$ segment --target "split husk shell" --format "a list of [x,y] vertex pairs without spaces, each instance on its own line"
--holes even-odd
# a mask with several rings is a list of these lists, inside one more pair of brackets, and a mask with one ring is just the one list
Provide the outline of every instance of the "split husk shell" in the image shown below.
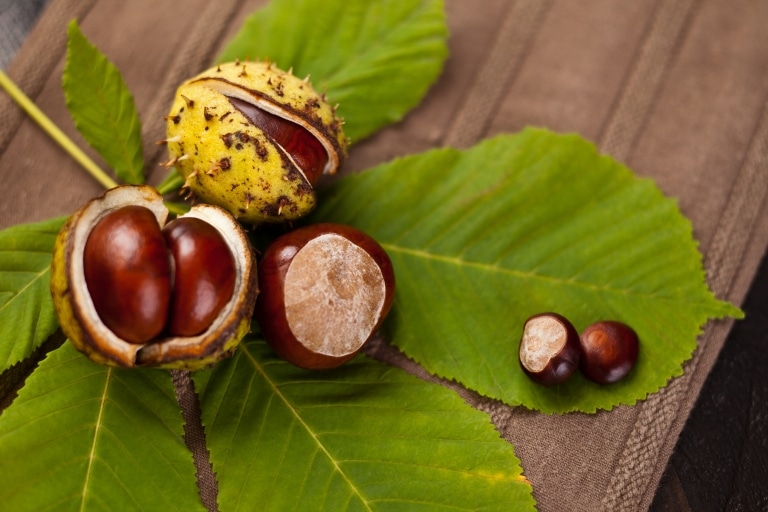
[[230,300],[206,331],[197,336],[161,338],[145,344],[131,344],[121,339],[104,325],[97,313],[85,282],[83,266],[83,250],[91,229],[105,214],[130,204],[145,206],[153,212],[162,228],[168,217],[168,212],[159,193],[150,186],[123,185],[112,189],[90,201],[70,217],[57,236],[51,268],[51,291],[55,309],[62,329],[76,348],[97,363],[121,367],[145,366],[162,368],[196,370],[209,365],[231,354],[248,331],[258,290],[256,266],[252,248],[240,225],[223,209],[210,205],[196,205],[185,215],[200,218],[217,228],[227,242],[235,257],[236,271],[235,290]]
[[271,63],[247,61],[221,64],[203,72],[180,85],[167,118],[167,140],[170,162],[186,180],[184,186],[200,201],[221,206],[229,211],[241,222],[254,224],[288,222],[304,216],[315,208],[317,198],[310,178],[286,150],[231,102],[230,98],[241,101],[307,129],[322,145],[329,157],[321,174],[334,174],[345,160],[348,143],[342,129],[343,122],[326,100],[325,96],[316,92],[308,81],[281,70]]

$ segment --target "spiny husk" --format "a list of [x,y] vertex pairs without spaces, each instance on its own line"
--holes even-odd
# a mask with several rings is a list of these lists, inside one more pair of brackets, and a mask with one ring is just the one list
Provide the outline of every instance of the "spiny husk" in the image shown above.
[[93,227],[104,215],[120,207],[135,204],[147,207],[154,213],[161,227],[165,224],[168,214],[161,197],[153,187],[127,185],[114,188],[89,202],[70,217],[57,236],[51,268],[51,291],[55,309],[62,329],[76,348],[97,363],[122,367],[147,366],[174,369],[200,369],[230,355],[250,328],[250,322],[258,289],[257,276],[252,248],[245,234],[235,220],[224,209],[209,205],[197,205],[186,215],[203,219],[218,229],[227,242],[235,257],[237,275],[233,296],[208,329],[198,336],[163,338],[142,345],[129,343],[121,339],[105,326],[97,314],[85,281],[83,267],[83,251],[88,235]]
[[267,62],[237,62],[223,64],[209,69],[185,82],[179,87],[167,119],[168,148],[171,159],[168,165],[173,165],[186,180],[185,186],[201,201],[222,206],[244,223],[284,222],[294,220],[313,210],[316,204],[316,192],[303,171],[279,145],[230,103],[229,97],[242,100],[304,127],[320,141],[329,156],[323,174],[334,174],[345,159],[348,142],[342,130],[342,122],[323,95],[316,92],[308,81],[281,70]]

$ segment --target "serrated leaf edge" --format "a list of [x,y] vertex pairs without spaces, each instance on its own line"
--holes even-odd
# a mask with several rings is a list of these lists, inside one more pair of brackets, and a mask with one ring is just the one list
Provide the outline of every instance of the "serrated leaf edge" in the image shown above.
[[[135,104],[134,98],[126,84],[119,69],[94,45],[87,39],[80,29],[76,20],[72,20],[68,27],[67,53],[62,83],[65,94],[65,102],[77,130],[83,137],[100,155],[109,165],[114,165],[110,158],[103,154],[98,145],[94,145],[90,139],[83,130],[83,126],[73,105],[69,90],[69,85],[72,80],[70,66],[73,38],[79,38],[81,43],[92,51],[99,68],[105,68],[115,73],[120,85],[118,103],[121,107],[126,106],[133,112],[128,113],[130,125],[126,132],[130,135],[136,135],[139,139],[139,143],[135,145],[127,144],[130,137],[122,139],[125,144],[117,144],[122,155],[121,162],[127,165],[124,169],[114,169],[118,176],[126,182],[133,184],[141,184],[145,181],[142,152],[140,119]],[[111,116],[104,116],[106,121],[111,125],[114,133],[124,132],[115,123],[115,119]],[[135,155],[139,155],[139,168],[134,167]],[[102,98],[98,97],[102,105],[109,105]],[[133,145],[133,158],[129,149]],[[124,113],[122,107],[120,113]],[[101,109],[105,111],[110,109]]]

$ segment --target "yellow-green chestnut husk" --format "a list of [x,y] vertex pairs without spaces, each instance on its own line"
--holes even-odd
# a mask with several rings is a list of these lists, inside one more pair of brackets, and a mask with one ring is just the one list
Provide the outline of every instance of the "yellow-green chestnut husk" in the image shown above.
[[[167,118],[167,143],[170,159],[165,165],[174,166],[185,179],[185,186],[198,201],[221,206],[229,211],[241,222],[252,224],[290,222],[303,216],[315,208],[317,200],[314,185],[319,176],[336,173],[346,157],[348,141],[343,132],[343,122],[323,95],[316,92],[309,81],[279,69],[272,62],[238,61],[215,66],[186,81],[179,87]],[[323,153],[319,172],[309,169],[284,142],[261,122],[262,112],[286,122],[298,132],[289,143],[307,136]]]
[[152,212],[161,228],[165,225],[169,215],[162,198],[154,188],[142,185],[138,186],[124,185],[112,189],[90,201],[71,216],[60,231],[56,239],[51,268],[51,291],[54,305],[62,330],[77,349],[97,363],[119,367],[152,367],[195,370],[200,369],[232,354],[249,329],[258,290],[256,265],[252,247],[241,226],[230,214],[220,207],[202,204],[193,207],[183,218],[200,219],[218,230],[234,258],[235,280],[232,296],[204,332],[187,337],[161,335],[145,343],[130,343],[121,338],[106,326],[99,315],[86,282],[84,259],[85,246],[93,229],[105,216],[126,206],[143,206]]

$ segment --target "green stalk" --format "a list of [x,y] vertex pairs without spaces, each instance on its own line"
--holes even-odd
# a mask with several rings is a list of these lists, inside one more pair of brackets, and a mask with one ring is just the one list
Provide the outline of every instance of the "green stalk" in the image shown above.
[[115,187],[119,185],[95,163],[28,98],[4,72],[0,69],[0,85],[23,110],[55,141],[92,176],[101,184],[108,189]]
[[188,204],[168,201],[164,201],[164,204],[170,213],[174,215],[178,216],[182,215],[186,213],[190,210],[190,206]]
[[165,195],[175,191],[179,189],[183,186],[185,182],[185,178],[180,175],[174,168],[163,181],[156,187],[161,195]]

